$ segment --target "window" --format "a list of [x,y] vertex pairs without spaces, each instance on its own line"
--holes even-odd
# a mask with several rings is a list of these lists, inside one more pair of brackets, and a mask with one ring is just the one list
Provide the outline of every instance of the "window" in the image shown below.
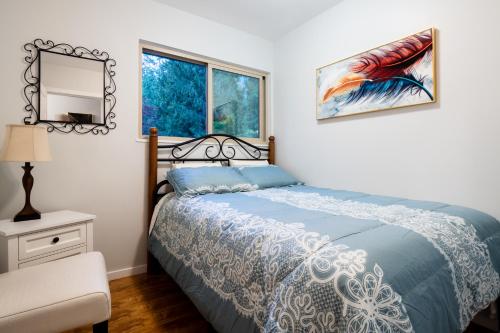
[[212,79],[213,85],[212,89],[213,97],[213,132],[229,134],[239,137],[252,138],[260,138],[259,113],[259,90],[260,82],[259,78],[244,75],[218,69],[212,69]]
[[143,53],[142,68],[142,135],[148,135],[150,127],[157,127],[160,136],[177,137],[197,137],[207,134],[206,118],[207,112],[207,69],[204,65],[147,53]]
[[191,138],[213,133],[222,134],[227,134],[255,141],[264,141],[265,135],[265,91],[264,86],[265,74],[248,70],[198,57],[194,57],[174,51],[166,51],[143,47],[141,63],[142,73],[142,90],[141,121],[140,132],[143,137],[149,135],[149,127],[157,127],[159,136],[171,138]]

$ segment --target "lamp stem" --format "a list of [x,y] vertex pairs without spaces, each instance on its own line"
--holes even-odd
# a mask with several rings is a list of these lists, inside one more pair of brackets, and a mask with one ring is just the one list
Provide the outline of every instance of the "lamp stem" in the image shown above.
[[25,164],[22,168],[25,170],[22,180],[23,187],[25,191],[25,204],[23,208],[14,218],[14,222],[29,220],[37,219],[41,218],[40,212],[32,207],[30,201],[31,191],[33,186],[34,180],[33,176],[31,175],[31,171],[33,168],[29,162],[25,162]]

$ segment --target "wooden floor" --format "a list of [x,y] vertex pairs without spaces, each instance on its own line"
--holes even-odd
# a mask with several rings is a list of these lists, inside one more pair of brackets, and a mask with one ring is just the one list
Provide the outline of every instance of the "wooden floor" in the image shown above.
[[[112,303],[112,315],[109,324],[109,332],[131,333],[148,332],[196,333],[214,332],[188,298],[168,275],[164,274],[152,275],[142,274],[115,280],[110,282],[110,287]],[[71,331],[71,333],[82,333],[92,332],[92,326]]]
[[[213,332],[212,328],[203,318],[188,298],[168,275],[164,274],[150,275],[143,274],[112,281],[110,285],[112,303],[112,315],[109,324],[109,332],[132,333],[146,332],[151,333],[157,332],[178,333],[198,333]],[[475,325],[471,325],[465,333],[490,333],[492,332]],[[92,332],[92,327],[90,326],[68,332],[69,333],[85,333]]]

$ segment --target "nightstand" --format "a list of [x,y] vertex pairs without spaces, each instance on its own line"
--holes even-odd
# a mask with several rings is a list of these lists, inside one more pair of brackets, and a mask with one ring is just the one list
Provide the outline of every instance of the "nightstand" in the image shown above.
[[42,214],[41,219],[21,222],[12,222],[12,220],[0,220],[0,273],[19,269],[91,251],[93,250],[93,222],[97,216],[93,215],[66,210]]

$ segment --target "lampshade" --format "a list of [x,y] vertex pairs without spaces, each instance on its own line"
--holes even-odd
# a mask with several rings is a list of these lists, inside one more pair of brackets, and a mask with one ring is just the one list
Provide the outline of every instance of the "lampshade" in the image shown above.
[[40,127],[33,125],[6,125],[6,137],[1,157],[0,159],[4,161],[23,162],[28,162],[49,161],[52,159],[49,147],[47,131],[44,127]]

